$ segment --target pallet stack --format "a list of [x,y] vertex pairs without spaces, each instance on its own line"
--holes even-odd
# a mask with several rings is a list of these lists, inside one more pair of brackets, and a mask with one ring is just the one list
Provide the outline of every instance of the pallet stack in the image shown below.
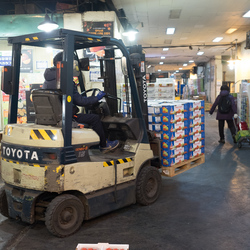
[[[149,112],[149,129],[155,132],[155,135],[161,139],[162,166],[163,174],[169,176],[173,176],[188,169],[204,162],[205,131],[204,126],[205,121],[204,114],[204,101],[200,100],[196,101],[184,100],[174,101],[166,102],[156,101],[149,103],[148,114]],[[197,159],[201,159],[202,160],[197,162]]]

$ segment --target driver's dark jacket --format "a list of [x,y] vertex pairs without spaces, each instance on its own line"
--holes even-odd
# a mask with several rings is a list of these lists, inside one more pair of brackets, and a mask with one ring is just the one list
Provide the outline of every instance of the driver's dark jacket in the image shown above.
[[[98,102],[98,98],[95,96],[86,97],[79,94],[77,87],[73,81],[74,88],[73,89],[73,104],[80,106],[85,106],[92,105]],[[44,73],[44,76],[45,80],[43,85],[43,89],[57,89],[56,86],[56,68],[54,67],[50,67],[52,68],[47,68]]]

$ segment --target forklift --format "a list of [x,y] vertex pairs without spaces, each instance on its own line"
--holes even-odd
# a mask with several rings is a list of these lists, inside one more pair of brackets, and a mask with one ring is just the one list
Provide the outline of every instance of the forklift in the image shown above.
[[[75,233],[81,226],[84,221],[135,203],[146,205],[153,204],[159,196],[161,189],[160,158],[160,143],[148,132],[142,110],[134,73],[134,69],[129,52],[121,40],[64,29],[59,29],[49,33],[43,32],[8,38],[8,42],[12,47],[12,65],[3,67],[2,74],[2,91],[9,95],[9,105],[8,124],[5,126],[1,143],[1,176],[5,184],[0,190],[0,211],[2,215],[32,224],[38,221],[44,221],[49,232],[58,237],[66,237]],[[106,103],[102,102],[94,107],[88,107],[82,112],[92,112],[100,115],[107,139],[120,141],[120,147],[104,155],[99,149],[99,137],[93,129],[84,126],[72,126],[73,64],[75,56],[81,72],[86,64],[86,58],[79,59],[78,54],[93,47],[104,47],[107,52],[101,63],[101,71],[104,82],[104,91],[112,91],[106,97]],[[57,65],[57,89],[53,90],[39,89],[32,91],[32,99],[36,118],[34,123],[17,124],[18,97],[19,87],[21,54],[22,46],[29,46],[42,48],[50,46],[63,52],[63,61]],[[117,77],[126,79],[126,89],[130,89],[130,95],[125,97],[131,104],[132,112],[126,116],[122,115],[120,106],[121,98],[117,95],[118,91],[114,77],[110,80],[109,68],[113,68],[113,75]],[[100,90],[96,88],[86,90],[81,73],[78,78],[81,94],[85,96],[89,94],[96,95]],[[121,65],[122,70],[115,70],[114,63]]]

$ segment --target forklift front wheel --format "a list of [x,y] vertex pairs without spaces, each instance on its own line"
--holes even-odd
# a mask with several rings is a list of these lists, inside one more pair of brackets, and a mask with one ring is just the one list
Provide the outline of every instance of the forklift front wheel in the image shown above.
[[137,176],[136,193],[136,202],[142,205],[149,205],[155,202],[157,199],[160,193],[161,189],[161,176],[157,168],[150,166],[145,166],[139,173],[138,178]]
[[84,215],[84,207],[82,203],[76,196],[68,194],[63,194],[58,196],[51,201],[47,208],[45,216],[45,223],[48,230],[54,235],[58,237],[65,237],[74,234],[81,226],[83,221]]
[[242,143],[240,142],[238,142],[237,145],[239,149],[242,147]]
[[0,189],[0,212],[3,216],[8,217],[9,217],[8,209],[8,205],[6,193],[3,185]]

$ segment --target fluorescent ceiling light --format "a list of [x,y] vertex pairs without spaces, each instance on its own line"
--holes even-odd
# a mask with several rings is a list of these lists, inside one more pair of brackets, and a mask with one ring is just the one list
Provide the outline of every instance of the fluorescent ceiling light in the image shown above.
[[166,34],[170,35],[175,33],[175,28],[167,28]]
[[250,16],[250,10],[244,14],[243,17],[249,18]]
[[162,65],[163,63],[164,62],[160,62],[158,63]]
[[183,66],[187,66],[186,62],[184,65],[183,63]]
[[147,68],[151,68],[151,65],[148,65]]
[[203,55],[205,53],[201,51],[200,51],[196,54],[199,55]]
[[158,69],[159,73],[161,70],[162,69]]
[[168,48],[163,48],[163,51],[168,51],[170,49]]
[[215,42],[219,42],[224,38],[222,37],[217,37],[212,41]]
[[230,28],[224,33],[229,34],[231,34],[237,30],[237,28]]
[[179,70],[176,70],[176,72],[179,72]]
[[179,70],[182,70],[182,68],[179,68]]
[[189,60],[190,63],[194,62],[194,60]]
[[163,56],[161,56],[161,59],[165,59],[165,57]]

